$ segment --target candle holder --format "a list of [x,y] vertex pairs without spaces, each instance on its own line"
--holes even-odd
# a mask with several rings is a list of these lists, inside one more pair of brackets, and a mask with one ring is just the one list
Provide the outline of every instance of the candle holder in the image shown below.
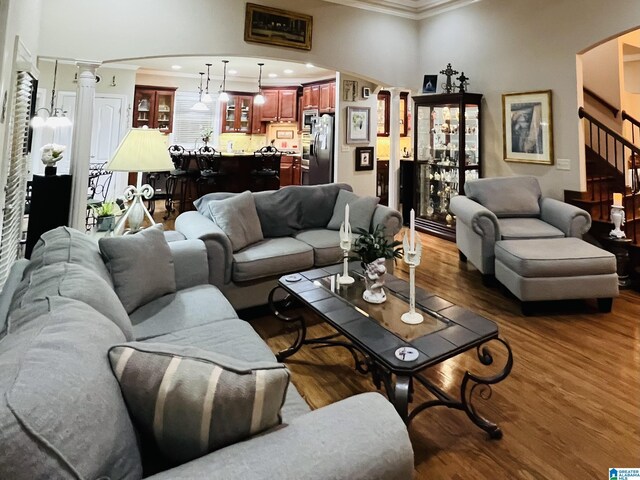
[[403,240],[404,254],[403,261],[409,266],[410,272],[410,286],[409,311],[401,315],[401,321],[408,324],[418,324],[423,322],[423,315],[415,310],[415,269],[420,263],[422,250],[422,246],[420,242],[415,243],[415,250],[411,249],[410,242],[407,234],[406,233]]
[[354,283],[355,279],[348,274],[348,262],[349,260],[348,255],[351,248],[352,238],[352,230],[349,222],[342,222],[339,233],[340,237],[340,247],[343,251],[343,274],[338,276],[338,283],[342,285],[348,285]]
[[621,230],[621,226],[625,224],[625,214],[623,206],[614,204],[611,208],[611,214],[610,212],[611,219],[614,225],[614,229],[610,232],[609,236],[613,238],[618,238],[618,239],[626,237],[625,233]]

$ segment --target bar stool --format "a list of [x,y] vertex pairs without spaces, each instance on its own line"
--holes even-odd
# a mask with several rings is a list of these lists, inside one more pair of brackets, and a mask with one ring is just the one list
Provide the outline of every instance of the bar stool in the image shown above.
[[254,152],[255,164],[255,168],[250,173],[252,180],[252,191],[273,190],[279,189],[280,185],[280,180],[279,176],[280,170],[280,161],[282,153],[275,146],[265,146]]
[[219,180],[225,175],[220,170],[220,160],[221,154],[213,148],[209,146],[202,146],[197,153],[196,160],[199,171],[199,176],[196,182],[197,193],[199,197],[210,191],[210,186],[219,186]]
[[163,218],[165,221],[175,210],[176,197],[179,196],[177,200],[182,207],[185,202],[188,177],[188,172],[189,154],[181,145],[173,145],[169,147],[170,156],[175,168],[169,172],[166,183],[167,195],[165,201],[166,214]]

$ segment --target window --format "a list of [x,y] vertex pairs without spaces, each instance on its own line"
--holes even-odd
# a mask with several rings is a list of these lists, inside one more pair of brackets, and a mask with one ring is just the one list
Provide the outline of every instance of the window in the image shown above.
[[210,144],[215,147],[218,143],[219,127],[219,104],[214,95],[214,102],[209,105],[209,110],[204,112],[191,110],[191,107],[199,100],[199,96],[197,92],[181,92],[177,91],[175,99],[175,108],[172,137],[171,144],[177,144],[189,149],[199,147],[203,145],[202,137],[200,133],[203,127],[207,127],[212,128],[214,133],[211,138]]

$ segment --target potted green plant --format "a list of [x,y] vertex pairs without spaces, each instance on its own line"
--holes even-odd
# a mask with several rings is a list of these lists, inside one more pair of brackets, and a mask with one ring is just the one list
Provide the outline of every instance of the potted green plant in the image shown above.
[[120,206],[114,201],[106,201],[99,205],[92,205],[91,207],[96,218],[97,226],[97,231],[103,232],[104,231],[109,231],[113,229],[115,225],[115,217],[121,214]]
[[360,260],[365,271],[365,275],[366,289],[363,293],[363,299],[370,303],[383,303],[386,299],[386,295],[383,288],[384,284],[384,276],[386,272],[385,260],[390,259],[402,258],[403,255],[402,242],[395,240],[389,241],[385,236],[383,226],[377,225],[374,231],[370,232],[361,228],[357,228],[355,233],[361,235],[355,240],[352,250]]

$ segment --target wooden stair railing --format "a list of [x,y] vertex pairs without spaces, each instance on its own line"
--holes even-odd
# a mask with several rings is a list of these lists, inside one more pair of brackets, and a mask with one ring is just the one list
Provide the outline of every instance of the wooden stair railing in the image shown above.
[[632,143],[636,144],[636,132],[640,133],[640,121],[630,115],[624,110],[621,113],[621,117],[623,121],[628,121],[631,125],[631,131]]
[[637,194],[640,189],[640,183],[637,176],[640,165],[640,148],[635,145],[610,128],[605,125],[580,107],[578,113],[580,119],[585,119],[585,143],[588,160],[593,164],[597,164],[588,177],[591,200],[605,206],[607,212],[612,202],[614,192],[622,192],[627,221],[625,232],[637,245],[639,235],[640,215],[638,211],[640,200]]
[[611,112],[615,119],[618,115],[619,109],[607,101],[592,90],[586,87],[583,87],[583,92],[589,96],[597,101]]

